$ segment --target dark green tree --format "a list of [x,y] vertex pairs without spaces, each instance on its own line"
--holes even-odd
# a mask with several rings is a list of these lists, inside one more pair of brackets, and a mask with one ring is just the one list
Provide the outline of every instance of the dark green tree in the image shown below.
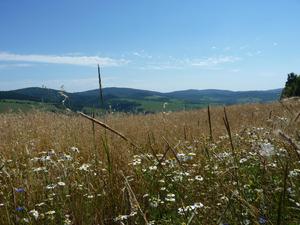
[[294,73],[289,73],[291,74],[288,74],[287,80],[285,84],[285,86],[282,92],[281,97],[282,98],[286,98],[296,96],[300,96],[300,75],[298,75]]

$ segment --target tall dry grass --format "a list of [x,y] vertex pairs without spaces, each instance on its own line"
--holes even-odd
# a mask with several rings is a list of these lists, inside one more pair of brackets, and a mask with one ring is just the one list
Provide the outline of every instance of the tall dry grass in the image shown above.
[[0,114],[0,224],[146,224],[187,224],[300,224],[300,184],[299,133],[300,123],[299,118],[300,104],[296,100],[282,103],[238,105],[227,107],[225,116],[223,107],[211,107],[208,113],[207,109],[184,112],[164,113],[152,115],[138,115],[112,114],[100,119],[134,143],[129,142],[95,124],[94,137],[91,121],[73,113],[59,114],[40,112],[24,114]]

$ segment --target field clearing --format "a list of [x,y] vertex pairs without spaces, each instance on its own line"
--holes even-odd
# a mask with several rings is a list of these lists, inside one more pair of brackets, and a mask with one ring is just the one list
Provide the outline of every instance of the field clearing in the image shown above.
[[138,147],[133,146],[127,141],[95,124],[79,115],[71,113],[59,114],[38,111],[26,114],[0,114],[0,224],[190,224],[286,224],[293,225],[300,224],[300,151],[299,147],[300,135],[300,104],[299,100],[291,100],[280,103],[238,105],[226,107],[226,116],[222,107],[213,107],[210,114],[212,131],[210,135],[207,109],[148,115],[111,114],[99,119],[123,134]]
[[1,100],[0,101],[0,113],[4,113],[29,112],[34,110],[47,111],[60,111],[54,105],[45,103],[31,101],[23,100],[15,100],[3,99]]

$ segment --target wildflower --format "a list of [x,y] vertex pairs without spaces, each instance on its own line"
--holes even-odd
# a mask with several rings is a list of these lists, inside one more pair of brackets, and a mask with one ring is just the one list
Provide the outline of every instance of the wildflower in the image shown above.
[[52,210],[45,213],[47,215],[52,215],[56,213],[54,212],[56,211]]
[[200,202],[196,202],[198,203],[194,203],[195,208],[202,208],[204,205]]
[[175,194],[171,193],[167,194],[167,197],[165,199],[166,201],[171,202],[175,202]]
[[39,216],[39,212],[36,210],[34,209],[28,212],[37,220]]
[[231,155],[232,154],[227,152],[223,152],[218,154],[217,153],[217,157],[221,159],[222,160],[223,160]]
[[18,193],[21,193],[25,192],[25,189],[23,188],[17,188],[14,190]]
[[250,224],[250,220],[246,219],[243,221],[243,224],[245,225],[249,225]]
[[47,154],[50,155],[48,156],[55,155],[56,154],[54,150],[52,149],[50,149]]
[[140,158],[136,158],[132,161],[134,162],[132,163],[134,166],[139,165],[143,162],[142,161]]
[[274,146],[270,143],[264,143],[260,145],[261,149],[260,148],[259,152],[262,156],[269,157],[273,155],[274,155],[275,151],[274,150]]
[[200,202],[196,203],[192,204],[194,205],[189,205],[185,207],[181,208],[178,208],[178,214],[183,215],[185,215],[185,213],[195,211],[203,207],[204,205]]
[[240,159],[239,163],[241,164],[247,161],[247,158],[244,158]]
[[154,208],[157,208],[159,203],[161,202],[161,199],[159,198],[153,197],[149,199],[150,206]]
[[74,158],[73,157],[67,154],[63,154],[61,158],[61,159],[66,161],[70,161]]
[[50,184],[46,186],[47,191],[48,190],[52,190],[53,189],[58,185],[54,184]]
[[295,177],[300,175],[300,169],[295,169],[289,172],[289,177]]
[[88,171],[88,169],[90,166],[90,164],[84,164],[86,163],[82,164],[79,168],[79,170],[83,171],[81,170],[85,171]]
[[267,222],[266,218],[264,216],[260,216],[259,219],[259,224],[266,224]]
[[150,195],[148,194],[144,194],[143,197],[144,198],[148,197]]
[[150,166],[149,169],[151,171],[157,170],[157,166]]
[[51,157],[48,155],[46,156],[42,156],[38,159],[43,162],[50,161],[51,161]]
[[77,153],[79,153],[79,149],[78,148],[73,146],[73,147],[70,148],[71,151]]
[[46,204],[43,202],[36,204],[37,207],[40,207]]
[[66,218],[64,221],[64,225],[69,225],[73,222],[68,218]]
[[29,219],[28,218],[24,218],[21,220],[25,223],[29,223]]
[[25,210],[25,208],[21,206],[18,206],[16,209],[16,211],[21,212]]
[[65,183],[60,181],[61,182],[56,183],[60,186],[65,186]]
[[199,181],[203,181],[204,178],[202,176],[198,175],[196,177],[195,175],[195,180]]

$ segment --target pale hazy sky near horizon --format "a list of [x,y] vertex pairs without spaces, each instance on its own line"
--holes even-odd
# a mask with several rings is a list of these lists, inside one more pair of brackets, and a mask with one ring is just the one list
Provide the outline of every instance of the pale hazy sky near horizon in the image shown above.
[[54,0],[48,1],[28,0],[24,1],[10,0],[0,0],[0,90],[10,90],[24,87],[45,85],[50,88],[59,89],[62,84],[67,91],[81,91],[97,88],[97,63],[101,65],[103,87],[126,87],[153,90],[166,92],[175,90],[192,89],[264,90],[283,87],[288,72],[300,72],[300,45],[299,40],[300,0],[251,0],[246,1],[236,0],[191,0],[187,1],[173,0],[88,0]]

